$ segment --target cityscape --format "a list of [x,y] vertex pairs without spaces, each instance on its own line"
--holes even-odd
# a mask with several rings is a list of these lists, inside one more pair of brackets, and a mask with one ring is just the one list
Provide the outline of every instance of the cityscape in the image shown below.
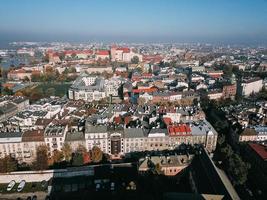
[[159,0],[136,1],[108,0],[76,1],[66,0],[37,2],[32,0],[18,1],[0,1],[0,200],[55,200],[118,199],[174,200],[178,199],[233,200],[267,200],[267,1],[257,0],[253,3],[247,0],[229,1],[193,0],[189,1]]

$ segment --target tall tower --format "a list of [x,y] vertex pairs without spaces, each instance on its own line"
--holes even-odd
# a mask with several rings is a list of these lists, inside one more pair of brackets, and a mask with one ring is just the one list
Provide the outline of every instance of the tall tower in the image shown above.
[[116,45],[112,45],[111,48],[111,61],[115,61],[116,53],[117,46]]

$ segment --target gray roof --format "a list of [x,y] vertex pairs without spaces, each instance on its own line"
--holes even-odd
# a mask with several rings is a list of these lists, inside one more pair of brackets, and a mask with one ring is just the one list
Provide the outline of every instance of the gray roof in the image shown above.
[[149,132],[145,129],[139,128],[127,128],[125,129],[124,130],[124,134],[125,138],[138,138],[145,137],[147,136],[147,132]]
[[22,136],[22,132],[0,132],[0,138],[8,138],[21,137]]
[[156,129],[151,129],[149,133],[150,134],[163,133],[167,134],[168,133],[167,129],[155,128]]
[[66,135],[65,141],[81,141],[85,140],[85,136],[84,136],[83,132],[67,132]]
[[107,126],[101,126],[103,125],[97,126],[91,126],[90,125],[86,126],[85,134],[86,132],[86,134],[95,133],[103,133],[107,132]]

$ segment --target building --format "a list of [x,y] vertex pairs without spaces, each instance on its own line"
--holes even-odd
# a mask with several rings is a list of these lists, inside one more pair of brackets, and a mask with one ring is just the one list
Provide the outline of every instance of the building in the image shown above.
[[63,146],[65,140],[66,134],[68,130],[68,125],[50,125],[45,129],[44,136],[45,142],[48,148],[50,155],[52,155],[53,151],[56,150],[61,150],[61,149]]
[[161,173],[166,176],[175,176],[181,172],[183,170],[189,166],[193,158],[193,155],[178,155],[174,156],[173,155],[169,156],[154,156],[148,157],[144,159],[140,159],[139,162],[139,167],[138,169],[139,173],[146,173],[147,171],[154,170],[149,166],[153,166],[156,168],[157,165],[158,167],[158,173]]
[[101,60],[110,59],[110,52],[107,50],[98,50],[95,54],[95,60]]
[[101,77],[96,76],[92,75],[88,75],[84,73],[85,74],[83,74],[77,78],[69,89],[68,93],[69,99],[74,100],[83,100],[87,102],[98,101],[106,97],[105,87],[105,80]]
[[237,94],[241,96],[248,96],[254,93],[257,93],[262,90],[263,84],[263,80],[259,78],[252,78],[250,79],[246,79],[238,82],[237,89]]
[[108,144],[108,135],[107,126],[102,125],[96,126],[90,125],[92,124],[87,123],[86,125],[85,132],[85,147],[86,147],[88,151],[93,149],[92,148],[95,146],[99,147],[104,153],[109,153],[110,149],[109,145]]
[[44,136],[44,130],[28,130],[30,131],[25,131],[22,135],[22,143],[21,145],[23,149],[23,162],[30,163],[31,163],[35,160],[36,156],[36,151],[39,146],[44,145],[45,145]]
[[257,126],[246,128],[241,132],[238,138],[238,142],[256,141],[258,142],[263,141],[267,141],[267,128],[266,126],[262,126],[258,125]]
[[224,99],[234,99],[236,95],[237,89],[237,88],[236,84],[226,84],[228,85],[224,85],[223,88],[222,93],[223,93],[222,95]]
[[18,69],[16,70],[12,70],[8,72],[7,76],[9,80],[24,80],[22,79],[28,78],[30,81],[32,73],[31,71],[27,71],[23,69]]

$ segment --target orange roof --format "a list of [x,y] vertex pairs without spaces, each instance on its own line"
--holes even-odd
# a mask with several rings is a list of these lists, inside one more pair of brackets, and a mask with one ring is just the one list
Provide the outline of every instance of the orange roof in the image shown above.
[[109,55],[109,51],[107,50],[99,50],[99,51],[95,53],[98,55]]
[[167,117],[164,117],[163,120],[164,122],[167,126],[171,124],[172,122],[171,118]]
[[3,88],[9,88],[9,89],[15,86],[15,84],[11,83],[4,83],[3,86]]
[[133,89],[133,93],[152,93],[157,91],[158,89],[154,87],[152,88],[147,88],[137,89]]
[[168,127],[168,131],[170,136],[174,136],[181,135],[181,133],[191,134],[191,130],[190,126],[189,126],[185,124],[180,124],[178,125],[172,125]]
[[115,50],[120,50],[124,52],[122,53],[130,53],[130,49],[127,47],[120,47]]

